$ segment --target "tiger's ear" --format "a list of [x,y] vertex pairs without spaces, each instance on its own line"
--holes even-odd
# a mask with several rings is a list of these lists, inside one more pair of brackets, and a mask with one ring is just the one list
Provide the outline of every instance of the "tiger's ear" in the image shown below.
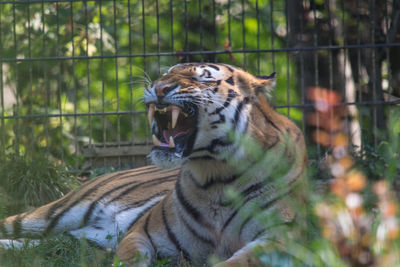
[[251,99],[256,100],[259,94],[267,95],[268,99],[270,97],[270,93],[273,89],[275,85],[276,79],[276,74],[275,72],[271,74],[264,76],[259,76],[257,77],[247,73],[238,73],[236,77],[239,89],[245,95]]
[[270,97],[270,91],[271,93],[274,89],[276,84],[276,72],[271,73],[273,74],[268,75],[256,76],[257,80],[253,85],[255,94],[256,96],[260,94],[260,93],[266,95],[269,99]]

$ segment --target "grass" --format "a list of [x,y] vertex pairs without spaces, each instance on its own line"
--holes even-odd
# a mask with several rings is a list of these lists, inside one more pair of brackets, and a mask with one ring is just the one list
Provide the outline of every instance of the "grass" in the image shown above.
[[58,165],[43,157],[37,156],[34,160],[21,157],[11,156],[0,162],[0,195],[1,207],[0,216],[7,216],[24,211],[33,207],[43,205],[59,198],[74,188],[79,184],[77,180],[65,167]]

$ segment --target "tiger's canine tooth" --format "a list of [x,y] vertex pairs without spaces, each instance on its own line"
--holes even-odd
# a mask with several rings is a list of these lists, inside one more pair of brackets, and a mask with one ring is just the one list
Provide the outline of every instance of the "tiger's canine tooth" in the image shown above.
[[156,146],[160,146],[161,145],[161,141],[153,134],[152,136],[153,144]]
[[171,147],[171,148],[175,147],[175,145],[174,140],[172,136],[170,136],[169,141],[169,147]]
[[155,109],[155,104],[153,103],[149,105],[148,120],[150,124],[151,126],[153,121]]
[[180,108],[176,106],[172,106],[172,129],[174,129],[177,123],[177,120],[181,111],[181,109]]

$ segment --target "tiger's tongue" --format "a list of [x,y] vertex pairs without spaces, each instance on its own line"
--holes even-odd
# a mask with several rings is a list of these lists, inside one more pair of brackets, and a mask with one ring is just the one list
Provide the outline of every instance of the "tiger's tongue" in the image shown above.
[[163,133],[164,140],[168,143],[169,137],[172,136],[174,140],[175,138],[186,134],[190,131],[188,130],[180,130],[175,128],[175,129],[164,130]]

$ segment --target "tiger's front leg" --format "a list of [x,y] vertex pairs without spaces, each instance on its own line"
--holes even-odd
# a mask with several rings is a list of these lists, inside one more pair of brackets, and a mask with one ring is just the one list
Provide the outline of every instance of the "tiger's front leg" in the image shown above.
[[141,233],[140,231],[132,231],[125,236],[120,243],[118,248],[116,252],[118,258],[123,262],[129,266],[138,266],[143,267],[151,265],[155,259],[155,250],[151,243],[150,238],[146,237],[145,233]]
[[118,258],[122,260],[127,266],[148,266],[155,263],[156,259],[161,258],[171,259],[175,262],[179,262],[180,258],[180,249],[176,248],[174,244],[170,239],[171,235],[172,235],[168,219],[166,218],[167,214],[171,209],[167,211],[165,206],[171,207],[170,203],[171,199],[171,193],[155,206],[145,215],[135,222],[131,229],[120,242],[116,252]]

